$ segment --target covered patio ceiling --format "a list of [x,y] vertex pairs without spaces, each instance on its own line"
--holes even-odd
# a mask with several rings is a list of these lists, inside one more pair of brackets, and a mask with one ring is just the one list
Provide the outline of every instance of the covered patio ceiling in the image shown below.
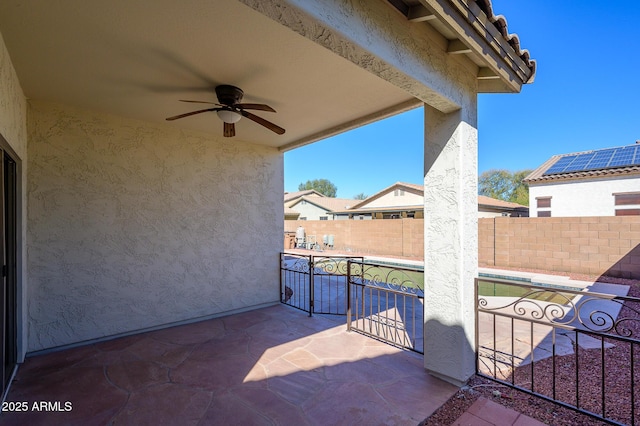
[[[151,122],[164,122],[167,117],[207,107],[178,101],[184,99],[217,102],[214,89],[219,84],[235,85],[245,90],[244,102],[265,103],[276,109],[277,114],[261,111],[256,114],[285,128],[286,132],[282,137],[246,119],[236,125],[236,139],[287,149],[390,115],[421,105],[422,99],[366,70],[239,1],[223,1],[173,0],[110,2],[93,0],[54,2],[47,0],[33,0],[27,3],[16,0],[5,0],[0,5],[0,28],[24,92],[29,99],[44,100]],[[420,25],[440,47],[459,57],[471,69],[476,68],[482,80],[488,69],[479,67],[478,52],[456,41],[456,23],[440,19],[447,10],[439,10],[438,2],[390,2],[377,3],[392,19],[407,26]],[[222,122],[212,113],[205,113],[170,122],[170,126],[222,135]],[[285,1],[269,2],[272,17],[290,6]],[[322,38],[326,28],[317,24],[315,36]],[[336,36],[328,30],[326,37]]]

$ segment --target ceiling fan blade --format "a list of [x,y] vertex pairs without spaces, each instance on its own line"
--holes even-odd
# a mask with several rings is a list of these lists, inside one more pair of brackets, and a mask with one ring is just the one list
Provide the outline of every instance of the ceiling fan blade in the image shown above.
[[179,100],[180,102],[195,103],[200,103],[209,104],[218,105],[217,103],[205,101],[191,100]]
[[240,103],[233,106],[243,109],[259,110],[272,112],[276,112],[273,108],[269,106],[264,104],[246,103]]
[[241,114],[245,117],[259,124],[260,124],[278,134],[281,135],[285,133],[285,129],[282,128],[260,117],[248,112],[244,110],[240,110]]
[[233,123],[228,123],[224,122],[223,135],[225,137],[234,137],[235,135],[235,124]]
[[216,111],[220,109],[218,108],[209,108],[207,109],[199,110],[186,113],[166,118],[167,121],[170,121],[186,117],[193,115],[211,111]]

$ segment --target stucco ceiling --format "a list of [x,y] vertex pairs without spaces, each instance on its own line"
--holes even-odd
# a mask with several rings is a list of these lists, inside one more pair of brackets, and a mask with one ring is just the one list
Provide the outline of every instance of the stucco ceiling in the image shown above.
[[0,4],[0,29],[25,94],[29,99],[44,100],[187,129],[222,134],[222,123],[214,113],[206,113],[167,123],[165,117],[203,108],[197,104],[180,103],[179,98],[217,102],[213,88],[219,84],[237,85],[245,91],[244,102],[266,103],[278,110],[276,114],[261,111],[257,114],[285,128],[286,134],[279,136],[245,118],[236,125],[236,140],[282,147],[352,121],[384,111],[393,111],[413,100],[411,95],[240,3],[235,1],[162,0],[146,1],[138,0],[120,1],[88,0],[67,1],[35,0],[3,0]]

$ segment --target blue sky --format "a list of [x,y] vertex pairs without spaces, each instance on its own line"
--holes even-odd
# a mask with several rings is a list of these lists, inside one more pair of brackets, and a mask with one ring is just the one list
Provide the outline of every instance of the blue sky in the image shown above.
[[[518,34],[523,48],[528,49],[538,65],[535,82],[524,86],[520,94],[480,94],[478,103],[479,172],[500,168],[514,171],[536,168],[551,155],[632,144],[640,138],[640,56],[637,52],[639,40],[640,2],[633,0],[598,1],[594,0],[492,0],[494,12],[507,18],[509,32]],[[285,191],[296,191],[300,183],[312,179],[329,179],[338,187],[338,197],[350,198],[361,192],[370,195],[398,181],[421,183],[423,178],[423,113],[421,108],[285,153]]]

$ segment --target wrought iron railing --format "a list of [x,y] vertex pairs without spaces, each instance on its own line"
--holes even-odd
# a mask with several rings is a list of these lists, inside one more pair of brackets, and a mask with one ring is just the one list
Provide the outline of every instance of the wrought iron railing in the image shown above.
[[638,395],[640,388],[640,373],[635,372],[640,363],[640,299],[636,298],[565,288],[556,288],[497,279],[479,278],[476,282],[476,321],[477,374],[597,418],[611,424],[635,424],[640,421],[640,409]]
[[346,315],[347,309],[347,261],[351,259],[363,261],[363,257],[305,255],[286,253],[281,253],[281,280],[280,284],[281,302],[312,314],[325,314]]
[[349,288],[347,306],[347,326],[349,331],[354,330],[394,345],[409,349],[424,354],[423,325],[424,274],[422,270],[372,263],[361,261],[349,260],[348,273]]
[[424,352],[423,337],[423,307],[424,287],[422,270],[378,263],[365,262],[363,257],[327,256],[305,255],[289,253],[281,253],[281,280],[280,284],[281,302],[309,313],[346,315],[348,331],[357,331],[388,343],[422,353]]

